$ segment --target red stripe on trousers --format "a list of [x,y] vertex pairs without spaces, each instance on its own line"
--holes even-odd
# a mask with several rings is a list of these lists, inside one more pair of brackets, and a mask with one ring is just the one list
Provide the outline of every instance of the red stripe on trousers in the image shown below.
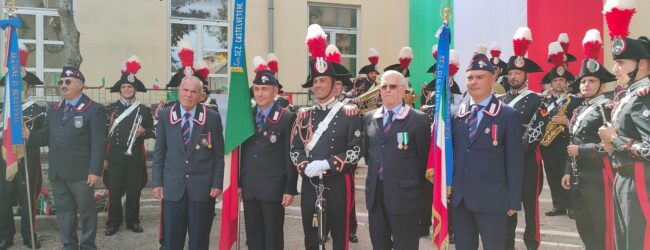
[[635,170],[635,180],[638,198],[641,209],[643,213],[643,216],[646,222],[644,237],[644,249],[650,249],[650,202],[648,199],[647,192],[646,188],[644,162],[635,162],[634,166]]
[[606,215],[605,242],[605,246],[604,246],[606,250],[615,250],[615,241],[614,222],[613,213],[614,215],[613,194],[612,190],[613,186],[614,176],[609,159],[606,155],[603,159],[604,168],[602,169],[604,189],[605,209]]
[[536,187],[535,210],[535,237],[538,248],[541,241],[540,231],[539,212],[539,204],[540,184],[540,180],[542,177],[542,159],[540,146],[538,145],[535,149],[535,153],[537,165],[537,170]]

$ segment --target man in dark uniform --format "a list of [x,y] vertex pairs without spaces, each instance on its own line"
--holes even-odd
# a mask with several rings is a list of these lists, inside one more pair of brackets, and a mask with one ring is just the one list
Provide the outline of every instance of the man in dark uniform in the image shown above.
[[222,189],[224,162],[222,124],[219,114],[199,103],[204,94],[200,78],[193,76],[187,76],[182,80],[179,90],[179,101],[171,107],[164,108],[158,116],[160,118],[156,128],[156,144],[154,154],[152,170],[152,178],[153,194],[156,199],[163,199],[163,221],[165,237],[165,249],[182,249],[185,244],[185,236],[189,234],[189,241],[188,245],[190,249],[208,249],[210,231],[214,215],[215,198],[220,196]]
[[337,74],[331,62],[327,62],[324,57],[325,34],[317,23],[309,26],[307,43],[312,55],[309,66],[310,71],[307,81],[303,86],[313,91],[318,103],[308,109],[305,119],[297,118],[292,131],[291,160],[303,178],[302,186],[301,209],[306,249],[319,249],[318,225],[312,223],[315,216],[316,189],[312,186],[319,181],[318,175],[323,174],[323,182],[327,189],[323,194],[327,205],[326,226],[333,237],[333,249],[348,249],[350,203],[352,198],[350,176],[351,167],[358,162],[362,144],[362,131],[361,118],[357,116],[348,116],[343,109],[344,104],[337,101],[333,94],[334,81]]
[[[137,57],[133,56],[125,62],[125,68],[121,77],[109,91],[114,92],[119,92],[121,98],[107,107],[107,111],[109,119],[109,127],[107,153],[107,158],[104,162],[105,171],[104,180],[109,189],[109,207],[107,223],[106,236],[114,235],[125,217],[126,227],[137,233],[143,232],[139,218],[139,203],[142,189],[147,181],[144,141],[145,139],[154,138],[153,120],[150,108],[140,103],[136,98],[136,92],[146,92],[145,86],[135,75],[141,67]],[[126,193],[126,209],[123,216],[121,198]]]
[[508,216],[513,216],[521,207],[521,198],[523,167],[522,131],[519,112],[499,101],[492,93],[492,87],[496,79],[493,66],[485,55],[477,54],[473,58],[467,72],[468,97],[463,100],[452,120],[454,165],[450,215],[454,230],[456,248],[461,250],[478,249],[480,236],[484,249],[505,249],[507,244]]
[[240,187],[244,204],[244,212],[246,235],[246,243],[250,249],[276,249],[280,250],[284,248],[284,236],[283,231],[285,208],[291,204],[297,192],[297,173],[289,158],[291,127],[295,119],[295,114],[279,106],[274,100],[281,85],[272,72],[264,68],[256,72],[252,90],[256,104],[253,118],[257,129],[255,135],[245,141],[241,149],[242,156],[240,180]]
[[364,127],[365,131],[363,153],[368,165],[368,172],[366,184],[366,205],[369,212],[370,233],[373,249],[417,249],[419,244],[419,228],[421,188],[426,182],[424,177],[430,143],[431,131],[425,114],[408,106],[403,103],[406,87],[406,80],[402,74],[396,71],[386,71],[382,76],[380,85],[383,104],[382,108],[377,109],[364,115]]
[[[650,232],[648,228],[650,220],[650,204],[648,190],[648,183],[650,160],[650,148],[649,144],[650,128],[650,110],[650,50],[650,40],[644,36],[634,39],[626,37],[630,18],[635,11],[619,2],[612,4],[608,2],[604,11],[610,30],[614,63],[613,72],[619,80],[624,79],[623,75],[629,76],[628,88],[623,97],[613,109],[611,126],[603,126],[599,131],[599,135],[603,143],[604,149],[609,152],[612,159],[612,166],[617,170],[614,182],[614,210],[616,229],[616,249],[648,249],[650,245]],[[626,16],[619,15],[623,10],[630,15]]]
[[584,50],[588,57],[583,61],[579,77],[571,84],[575,89],[579,89],[584,100],[574,113],[569,125],[570,135],[570,145],[567,146],[566,150],[570,159],[566,166],[562,184],[564,188],[571,191],[571,201],[576,221],[578,232],[587,249],[614,249],[613,227],[607,228],[608,222],[613,216],[613,211],[609,210],[612,206],[612,188],[610,179],[613,175],[611,167],[604,165],[603,159],[607,157],[607,153],[602,149],[602,144],[598,134],[598,129],[610,121],[611,110],[606,104],[610,101],[602,94],[605,83],[614,81],[615,77],[596,61],[599,53],[602,48],[602,42],[598,29],[588,31],[583,44]]
[[510,86],[507,80],[507,76],[502,74],[507,66],[506,62],[500,59],[500,56],[502,52],[501,48],[498,42],[494,41],[490,47],[490,54],[492,57],[490,60],[494,67],[497,78],[495,86],[493,86],[493,92],[498,95],[504,94],[510,90]]
[[[106,151],[106,129],[107,119],[106,112],[103,106],[92,101],[89,97],[82,93],[85,79],[82,73],[74,67],[65,66],[62,71],[59,82],[59,89],[64,100],[52,105],[48,113],[45,126],[39,130],[34,130],[30,133],[29,142],[39,145],[47,145],[49,149],[49,176],[53,192],[60,239],[63,245],[63,249],[96,249],[95,240],[97,225],[97,210],[93,187],[97,182],[102,174],[102,167]],[[81,224],[81,240],[77,236],[77,213]]]
[[366,92],[371,88],[378,85],[377,78],[380,73],[377,69],[377,65],[379,60],[379,54],[375,48],[370,48],[368,56],[369,64],[364,66],[359,70],[358,75],[365,75],[365,77],[358,77],[351,87],[346,88],[346,91],[350,97],[356,97]]
[[[550,84],[551,86],[547,94],[545,94],[542,100],[544,108],[539,110],[536,118],[545,123],[541,128],[542,136],[539,141],[535,142],[541,144],[540,148],[541,150],[547,181],[550,188],[553,205],[553,209],[545,213],[546,216],[554,216],[566,214],[570,211],[570,206],[568,194],[561,186],[561,181],[568,156],[566,150],[569,143],[568,131],[567,126],[575,108],[579,106],[581,102],[580,98],[571,95],[568,89],[568,82],[573,82],[575,78],[568,70],[565,66],[565,62],[566,54],[559,42],[552,42],[549,46],[549,58],[554,66],[542,79],[542,84]],[[569,213],[570,217],[574,215]]]
[[[24,158],[19,160],[18,171],[12,181],[6,181],[4,174],[6,165],[4,158],[0,158],[0,171],[2,175],[0,178],[0,249],[4,249],[13,244],[13,238],[15,230],[12,207],[13,203],[11,198],[17,198],[20,206],[21,226],[21,234],[24,245],[31,248],[30,221],[29,216],[31,215],[35,226],[36,224],[35,199],[40,192],[42,181],[42,177],[40,157],[40,148],[35,145],[26,144],[27,164],[26,168]],[[28,120],[27,125],[29,129],[41,129],[44,123],[46,108],[33,99],[28,98],[22,107],[23,117]],[[37,76],[30,72],[25,71],[28,53],[26,48],[21,44],[20,52],[21,58],[22,79],[25,96],[34,94],[33,86],[44,85]],[[40,248],[40,242],[34,232],[35,248]],[[0,86],[4,86],[6,80],[4,76],[0,81]],[[26,181],[25,170],[28,170],[29,182]],[[30,210],[27,202],[31,202],[31,212]],[[27,185],[29,185],[30,193],[27,192]]]
[[[529,125],[541,102],[541,97],[535,92],[528,90],[528,73],[541,72],[541,68],[533,61],[525,57],[529,45],[532,40],[530,30],[526,27],[521,27],[517,31],[513,40],[513,44],[515,55],[510,58],[505,69],[511,89],[499,98],[502,102],[518,111],[520,115],[520,121],[525,130]],[[540,243],[539,222],[539,210],[538,197],[541,192],[543,182],[541,153],[539,148],[532,145],[525,148],[524,167],[522,195],[522,202],[525,213],[526,227],[524,235],[524,240],[528,249],[537,249]],[[514,245],[515,231],[517,223],[517,215],[516,213],[509,217],[508,224],[508,242],[507,249],[514,249]]]

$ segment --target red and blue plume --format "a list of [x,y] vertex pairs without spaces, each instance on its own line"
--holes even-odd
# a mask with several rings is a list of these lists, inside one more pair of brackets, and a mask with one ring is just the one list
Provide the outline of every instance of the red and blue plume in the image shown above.
[[331,44],[327,46],[325,54],[326,61],[327,61],[340,64],[341,62],[341,55],[339,49],[333,44]]
[[141,64],[138,57],[134,55],[125,61],[124,66],[122,73],[127,73],[135,75],[141,68]]
[[192,47],[190,42],[186,40],[182,40],[178,42],[178,56],[181,62],[183,68],[187,67],[191,67],[193,66],[194,58],[194,51]]
[[551,42],[548,47],[548,55],[551,62],[554,66],[561,66],[564,64],[565,60],[565,53],[560,43],[561,42],[554,41],[556,42]]
[[587,31],[584,38],[582,42],[585,59],[592,59],[597,60],[602,49],[603,44],[599,30],[595,29],[592,29]]
[[270,71],[274,73],[278,73],[279,71],[279,62],[276,55],[273,53],[269,53],[267,56],[267,65]]
[[24,43],[21,41],[19,41],[20,55],[20,63],[23,68],[27,65],[27,60],[29,55],[29,51],[28,50]]
[[208,65],[203,60],[199,60],[199,61],[194,62],[194,66],[195,72],[199,74],[203,79],[207,81],[209,76],[210,72]]
[[306,44],[309,50],[310,54],[313,58],[325,57],[325,52],[327,45],[327,36],[319,24],[313,24],[308,27],[308,30],[306,40]]
[[399,58],[400,68],[403,70],[408,68],[413,58],[413,56],[412,49],[409,47],[403,47],[400,52],[399,54]]
[[532,37],[531,30],[527,27],[520,27],[516,32],[512,42],[513,42],[513,47],[515,56],[522,56],[522,57],[526,55],[528,48],[532,41]]
[[631,20],[632,16],[636,13],[635,4],[635,0],[608,0],[604,7],[603,13],[605,17],[609,30],[609,34],[610,38],[619,37],[627,37],[629,34],[629,27]]
[[368,51],[368,59],[370,63],[375,65],[378,64],[379,60],[379,54],[375,48],[370,48]]
[[493,41],[490,47],[490,54],[494,59],[494,57],[499,58],[502,52],[499,42],[495,41]]
[[263,58],[259,56],[255,56],[253,59],[254,72],[256,73],[261,70],[268,70],[267,65]]

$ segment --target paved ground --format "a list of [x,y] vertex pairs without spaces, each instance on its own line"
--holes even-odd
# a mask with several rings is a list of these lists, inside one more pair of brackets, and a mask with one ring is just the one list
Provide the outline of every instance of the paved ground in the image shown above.
[[[107,237],[103,235],[105,227],[106,213],[99,213],[99,227],[97,237],[97,244],[100,249],[158,249],[159,202],[152,198],[150,188],[145,188],[141,202],[142,208],[141,212],[142,222],[145,232],[137,234],[127,230],[122,227],[116,235]],[[540,198],[541,230],[542,244],[540,249],[584,249],[575,228],[575,222],[566,216],[546,217],[543,212],[550,210],[552,206],[548,188],[546,185]],[[300,218],[299,195],[296,200],[286,211],[285,230],[285,249],[304,249],[302,229]],[[352,249],[372,249],[369,238],[363,188],[365,175],[365,168],[359,168],[357,175],[357,208],[360,224],[358,229],[359,243],[350,245]],[[58,239],[58,232],[54,216],[39,216],[37,230],[44,249],[62,249]],[[212,231],[211,244],[210,249],[218,249],[220,218],[220,204],[217,204],[217,215],[214,220]],[[523,212],[521,212],[517,232],[517,249],[526,249],[521,239],[524,227],[523,218]],[[432,249],[430,237],[422,237],[420,241],[420,249]],[[18,244],[11,249],[29,249],[19,244],[23,241],[17,233],[14,241]],[[242,219],[241,230],[241,249],[246,249],[244,229]],[[44,168],[46,173],[48,167],[44,164]]]

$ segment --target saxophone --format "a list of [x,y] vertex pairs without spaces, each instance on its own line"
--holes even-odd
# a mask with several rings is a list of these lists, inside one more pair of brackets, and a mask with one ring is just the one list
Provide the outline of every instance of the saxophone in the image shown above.
[[[544,135],[540,143],[543,146],[547,146],[551,144],[557,136],[565,131],[565,126],[557,123],[551,122],[549,122],[545,130]],[[566,112],[571,102],[571,97],[567,94],[566,96],[567,100],[566,102],[561,108],[556,115],[566,115]]]

